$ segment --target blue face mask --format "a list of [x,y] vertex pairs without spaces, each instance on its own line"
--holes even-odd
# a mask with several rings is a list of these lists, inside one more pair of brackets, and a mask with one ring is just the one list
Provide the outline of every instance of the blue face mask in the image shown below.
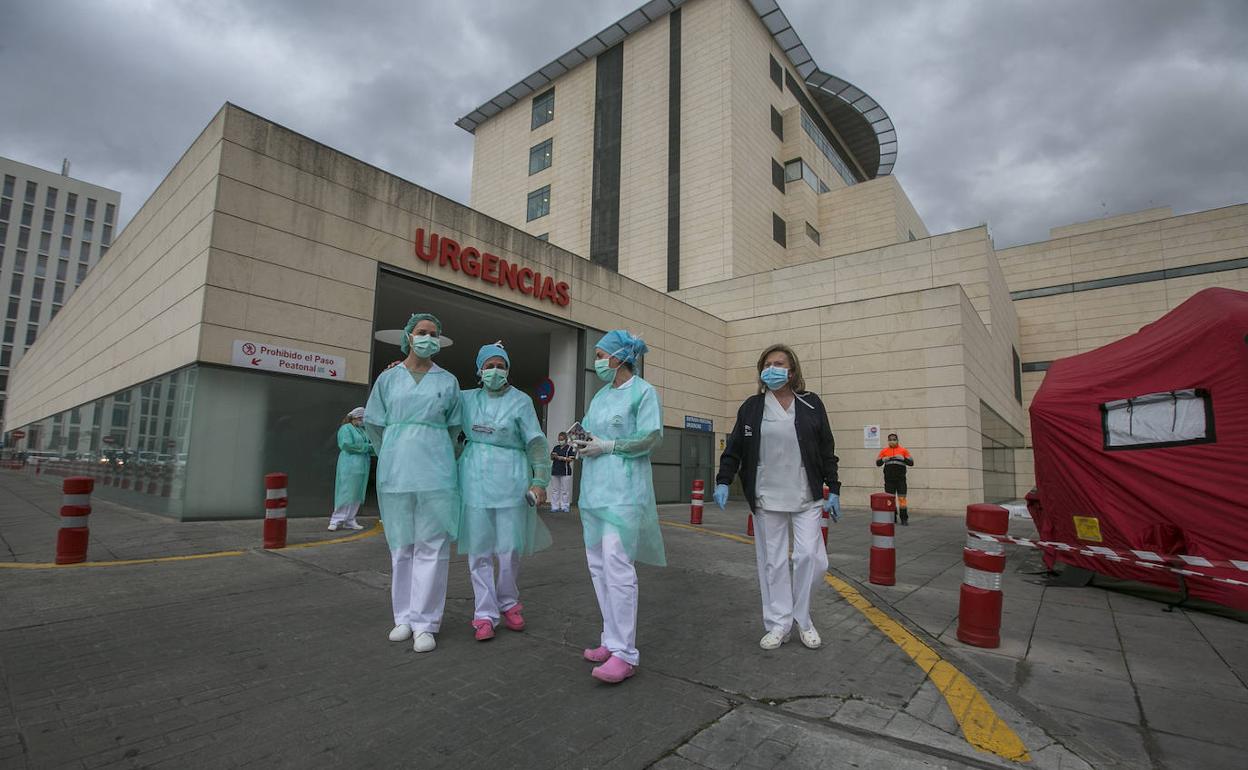
[[490,391],[496,391],[500,390],[507,384],[508,374],[507,369],[491,368],[482,371],[481,376],[485,388]]
[[773,391],[777,390],[785,386],[789,380],[789,370],[785,368],[776,366],[769,366],[762,371],[760,378],[767,388]]
[[594,363],[596,373],[599,379],[604,382],[610,382],[616,377],[616,369],[612,368],[608,359],[597,359]]
[[426,335],[411,335],[411,348],[415,353],[418,358],[427,359],[438,353],[441,347],[440,339],[436,336]]

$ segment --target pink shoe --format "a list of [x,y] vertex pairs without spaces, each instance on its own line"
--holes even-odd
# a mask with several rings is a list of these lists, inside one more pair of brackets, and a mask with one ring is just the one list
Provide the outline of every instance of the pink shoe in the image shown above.
[[591,671],[591,675],[598,680],[609,683],[618,683],[634,675],[636,667],[611,654],[606,662],[596,667]]
[[523,606],[518,602],[516,605],[502,612],[502,621],[507,628],[513,631],[523,631],[526,625],[525,621],[521,613]]
[[605,663],[611,656],[611,652],[604,645],[599,647],[590,649],[588,648],[583,651],[583,656],[585,660],[595,663]]
[[485,641],[494,638],[495,634],[493,624],[489,619],[476,619],[471,623],[474,630],[474,636],[477,641]]

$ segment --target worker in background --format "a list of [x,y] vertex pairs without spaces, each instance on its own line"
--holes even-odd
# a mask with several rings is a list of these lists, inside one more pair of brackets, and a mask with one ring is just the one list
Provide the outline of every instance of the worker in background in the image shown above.
[[882,449],[877,457],[876,465],[883,468],[885,492],[897,496],[897,509],[894,515],[895,522],[899,520],[902,526],[908,526],[907,496],[907,486],[906,475],[908,467],[913,467],[914,461],[908,450],[899,445],[898,433],[891,433],[887,435],[888,447]]
[[549,496],[552,512],[570,512],[570,499],[573,475],[573,463],[576,452],[575,447],[570,443],[566,432],[559,432],[558,437],[558,444],[551,449],[550,458],[553,464],[549,492]]
[[340,451],[336,468],[334,510],[327,530],[335,531],[342,527],[360,531],[364,527],[355,520],[366,495],[370,468],[370,458],[373,453],[372,446],[363,428],[365,411],[364,407],[355,407],[344,417],[337,431],[336,440]]

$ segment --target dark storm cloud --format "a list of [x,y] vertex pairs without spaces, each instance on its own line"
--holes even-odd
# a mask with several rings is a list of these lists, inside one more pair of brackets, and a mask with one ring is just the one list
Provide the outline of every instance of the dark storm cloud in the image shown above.
[[[896,173],[933,233],[989,222],[999,246],[1042,239],[1050,226],[1165,204],[1187,212],[1248,199],[1248,4],[1232,0],[1214,3],[1110,2],[978,3],[787,0],[782,5],[822,67],[863,87],[883,104],[899,127],[900,153]],[[641,0],[483,0],[462,3],[302,0],[254,2],[29,2],[8,4],[0,35],[0,100],[6,107],[0,126],[0,154],[53,170],[69,155],[75,176],[123,191],[123,216],[130,217],[224,101],[229,100],[320,141],[461,201],[468,201],[472,137],[452,124],[458,117],[636,7]]]

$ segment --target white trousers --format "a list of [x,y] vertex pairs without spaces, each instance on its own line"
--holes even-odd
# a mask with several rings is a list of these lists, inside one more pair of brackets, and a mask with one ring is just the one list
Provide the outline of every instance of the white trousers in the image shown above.
[[570,497],[572,486],[572,474],[564,476],[552,476],[547,490],[551,505],[552,511],[570,512]]
[[351,524],[356,523],[356,517],[361,506],[360,502],[354,502],[335,508],[331,516],[331,524]]
[[416,635],[423,632],[437,633],[440,628],[447,590],[450,548],[448,539],[443,535],[434,540],[420,542],[392,550],[392,606],[395,625],[409,624]]
[[635,646],[636,626],[639,593],[635,566],[625,551],[618,535],[614,533],[606,533],[598,546],[586,549],[587,562],[603,621],[603,628],[599,643],[616,656],[635,666],[639,664],[639,653]]
[[501,612],[510,609],[519,603],[518,577],[520,562],[520,557],[515,551],[497,554],[498,567],[497,579],[494,570],[495,554],[469,555],[470,575],[475,597],[474,619],[489,619],[495,627],[499,624]]
[[[828,567],[827,553],[821,538],[822,505],[818,503],[805,511],[787,512],[758,510],[754,515],[755,546],[765,630],[782,636],[789,633],[795,621],[801,630],[811,628],[810,607],[812,591],[823,579]],[[792,555],[790,560],[790,525],[792,529]]]

